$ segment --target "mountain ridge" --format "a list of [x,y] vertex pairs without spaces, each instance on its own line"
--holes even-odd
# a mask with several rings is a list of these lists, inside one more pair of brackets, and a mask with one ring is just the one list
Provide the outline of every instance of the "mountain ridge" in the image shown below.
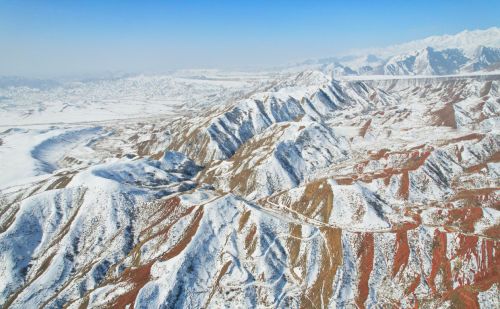
[[[189,72],[189,76],[140,76],[63,84],[45,90],[21,86],[0,88],[6,119],[25,120],[0,132],[0,304],[2,308],[216,308],[227,307],[271,308],[496,308],[500,297],[500,75],[481,71],[495,64],[496,50],[478,46],[472,63],[463,50],[424,48],[394,57],[390,67],[378,57],[367,56],[365,61],[382,69],[387,66],[394,75],[368,75],[337,79],[329,62],[314,68],[252,75]],[[125,119],[61,124],[49,122],[54,115],[64,115],[65,111],[80,120],[99,112],[130,113]],[[466,75],[454,74],[476,65],[479,71]],[[41,114],[48,118],[46,124],[32,124]],[[363,65],[363,75],[371,71]]]
[[470,31],[466,30],[454,35],[434,36],[419,40],[377,49],[365,49],[358,51],[354,51],[344,56],[310,60],[290,66],[289,70],[316,69],[331,74],[337,78],[348,75],[444,75],[480,72],[499,69],[500,57],[500,28],[494,27],[484,30],[476,30]]

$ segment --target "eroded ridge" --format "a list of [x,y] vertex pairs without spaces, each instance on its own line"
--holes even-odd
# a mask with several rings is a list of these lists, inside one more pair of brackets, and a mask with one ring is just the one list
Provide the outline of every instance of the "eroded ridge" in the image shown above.
[[[319,72],[304,72],[285,81],[273,83],[234,102],[187,117],[153,123],[138,122],[133,130],[121,127],[86,146],[97,152],[117,139],[114,157],[94,164],[74,149],[55,164],[53,173],[7,190],[0,209],[0,303],[5,308],[47,307],[94,308],[210,308],[233,307],[312,308],[441,308],[493,308],[498,305],[500,277],[499,270],[500,183],[498,122],[500,118],[499,80],[495,79],[463,78],[354,81],[334,81]],[[73,169],[71,162],[88,162]]]

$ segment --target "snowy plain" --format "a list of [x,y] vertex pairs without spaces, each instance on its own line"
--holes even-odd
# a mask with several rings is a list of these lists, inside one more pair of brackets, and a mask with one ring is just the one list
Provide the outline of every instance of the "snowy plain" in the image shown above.
[[35,178],[49,175],[63,167],[58,161],[67,155],[87,159],[84,165],[88,166],[100,161],[91,146],[98,140],[106,137],[119,138],[113,131],[113,126],[145,120],[149,122],[167,118],[171,119],[190,114],[219,105],[253,91],[275,75],[271,73],[228,72],[212,70],[184,70],[168,75],[141,75],[107,79],[45,83],[40,87],[22,84],[22,79],[17,85],[0,87],[0,171],[0,190],[19,184],[31,181]]

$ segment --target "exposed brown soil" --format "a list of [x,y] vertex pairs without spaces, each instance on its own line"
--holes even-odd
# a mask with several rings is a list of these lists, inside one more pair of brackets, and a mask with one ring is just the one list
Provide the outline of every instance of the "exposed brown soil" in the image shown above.
[[472,236],[461,234],[458,235],[459,241],[459,247],[456,251],[456,253],[454,257],[460,257],[471,258],[472,256],[476,256],[477,252],[476,251],[476,247],[478,243],[479,237],[475,235],[470,235]]
[[0,217],[3,221],[2,220],[2,224],[0,224],[0,233],[2,233],[6,231],[14,222],[18,211],[20,206],[20,204],[16,202],[9,205],[5,205],[5,206],[0,212]]
[[238,231],[241,231],[246,224],[250,216],[251,212],[250,210],[247,210],[240,216],[239,223]]
[[130,283],[133,285],[131,289],[125,293],[117,297],[112,306],[112,308],[124,308],[128,305],[130,306],[129,308],[133,309],[135,300],[140,290],[145,284],[149,282],[151,269],[153,262],[149,263],[136,268],[129,268],[124,271],[121,276],[123,282],[124,281]]
[[[477,260],[480,267],[479,271],[475,274],[474,279],[475,282],[479,287],[482,291],[489,289],[492,285],[496,283],[500,283],[500,242],[495,240],[487,239],[481,239],[481,258]],[[478,254],[475,255],[477,258]]]
[[75,174],[68,174],[70,175],[65,175],[58,178],[48,186],[46,190],[60,189],[64,188],[69,184],[72,179],[74,175]]
[[219,286],[221,278],[225,275],[229,268],[229,267],[232,263],[231,261],[227,261],[222,267],[214,283],[211,288],[211,291],[207,300],[204,306],[204,308],[207,308],[209,305],[213,296],[220,288],[220,286]]
[[464,189],[459,191],[449,200],[450,202],[461,201],[464,207],[476,207],[480,206],[484,207],[486,206],[494,208],[500,211],[500,201],[498,200],[497,193],[500,189],[497,187],[492,188],[466,189]]
[[[152,139],[140,142],[136,144],[137,150],[137,154],[140,156],[144,156],[151,155],[151,150],[157,141],[155,138],[152,138]],[[155,137],[154,133],[153,136]]]
[[[405,291],[405,294],[408,295],[414,293],[416,289],[420,283],[421,279],[421,275],[418,275],[412,282]],[[418,304],[418,300],[416,303]]]
[[43,261],[36,273],[34,277],[34,278],[38,278],[40,276],[46,271],[52,260],[55,255],[55,253],[52,253]]
[[448,219],[445,224],[449,226],[453,226],[459,228],[462,232],[471,233],[475,232],[474,226],[476,222],[480,220],[483,216],[483,211],[481,207],[465,207],[463,208],[455,208],[448,211]]
[[288,237],[287,242],[287,246],[289,253],[289,257],[292,270],[296,265],[299,256],[301,241],[302,234],[301,229],[301,225],[295,224],[290,224],[289,228],[289,232],[292,237]]
[[409,254],[409,248],[407,234],[407,230],[401,230],[396,233],[396,251],[394,257],[392,276],[394,277],[401,270],[405,268],[408,262]]
[[450,300],[453,308],[457,308],[478,309],[480,308],[477,296],[477,292],[473,291],[473,288],[469,286],[464,286],[454,290],[449,293],[446,298]]
[[496,152],[494,155],[483,162],[479,164],[472,166],[468,167],[465,171],[468,173],[476,173],[480,171],[484,168],[486,168],[488,163],[496,163],[500,162],[500,152]]
[[[149,219],[151,222],[147,227],[140,232],[141,236],[148,234],[151,230],[162,222],[169,218],[179,205],[180,203],[180,197],[173,197],[168,199],[159,201],[156,210]],[[193,209],[193,207],[190,207],[180,215],[181,217],[189,214]],[[146,239],[151,239],[159,233],[153,234],[155,235],[151,235]],[[160,214],[157,218],[153,220],[152,217],[158,214]]]
[[490,289],[492,285],[500,283],[500,254],[499,250],[500,246],[498,242],[490,239],[480,238],[474,235],[467,235],[459,234],[459,247],[452,259],[467,260],[474,260],[479,267],[478,271],[474,273],[474,277],[473,282],[466,281],[459,277],[455,276],[455,280],[460,284],[456,289],[450,289],[443,295],[443,299],[450,300],[453,306],[457,308],[479,308],[478,297],[478,292]]
[[248,233],[245,238],[245,248],[248,249],[250,248],[250,246],[253,242],[257,231],[257,227],[256,225],[252,225],[249,232]]
[[320,220],[328,224],[333,207],[333,200],[334,196],[330,185],[325,181],[319,181],[310,183],[306,187],[304,193],[301,197],[299,201],[291,206],[292,209],[308,217],[312,218],[317,212],[320,216]]
[[307,290],[301,300],[302,307],[315,308],[320,308],[333,296],[333,285],[338,268],[342,265],[342,250],[341,235],[342,233],[340,229],[329,228],[320,229],[327,242],[322,246],[321,253],[321,260],[319,274],[316,280],[313,284],[310,289]]
[[403,171],[401,179],[401,183],[398,194],[401,198],[407,200],[409,196],[409,175],[408,171]]
[[384,182],[388,185],[391,177],[394,175],[402,174],[402,184],[399,190],[399,195],[404,198],[408,199],[409,189],[409,171],[413,171],[424,165],[427,159],[431,154],[434,148],[424,145],[405,151],[397,151],[391,152],[387,149],[383,149],[377,152],[369,153],[370,159],[375,160],[379,160],[383,159],[388,160],[391,156],[395,156],[400,162],[397,167],[388,166],[381,170],[372,172],[363,172],[364,167],[369,163],[366,161],[362,162],[354,167],[357,174],[353,174],[334,178],[339,185],[349,185],[357,181],[361,181],[369,183],[377,179],[384,179]]
[[365,136],[367,132],[370,127],[372,120],[373,119],[369,119],[360,129],[359,134],[361,137],[365,137]]
[[199,164],[203,165],[213,160],[213,155],[209,155],[208,150],[208,146],[210,142],[209,134],[204,130],[204,126],[208,126],[208,121],[207,120],[196,124],[196,129],[192,130],[193,124],[188,122],[184,123],[176,123],[172,125],[178,133],[173,135],[173,139],[169,145],[169,149],[183,152],[190,158]]
[[358,250],[357,255],[359,259],[359,264],[358,268],[359,274],[358,291],[355,302],[358,308],[365,308],[364,304],[367,299],[369,292],[369,280],[371,273],[373,269],[374,255],[374,238],[372,233],[367,233],[359,235],[362,237],[361,243]]
[[436,111],[431,114],[433,118],[433,125],[438,126],[443,126],[450,127],[456,129],[457,127],[454,108],[452,103],[447,103],[444,107]]
[[500,225],[498,224],[495,225],[486,229],[483,233],[485,236],[496,239],[496,240],[500,240]]
[[[116,298],[111,306],[113,308],[124,308],[128,306],[133,309],[135,300],[140,290],[146,283],[150,281],[150,271],[152,266],[156,260],[160,260],[164,261],[172,258],[181,253],[190,242],[196,233],[201,220],[203,216],[203,206],[194,206],[184,209],[169,220],[181,200],[177,197],[157,202],[157,208],[153,215],[160,214],[160,218],[155,220],[147,227],[143,230],[141,234],[151,234],[141,240],[132,251],[129,255],[134,255],[144,243],[156,237],[167,236],[169,231],[172,227],[179,219],[188,215],[196,208],[196,211],[191,222],[185,231],[182,237],[171,249],[166,252],[158,259],[150,260],[144,264],[140,264],[140,259],[135,259],[133,266],[128,268],[117,278],[108,278],[103,284],[107,284],[111,283],[118,284],[121,282],[131,284],[131,288],[126,292],[120,295]],[[146,232],[161,224],[162,220],[170,221],[165,227],[154,233]]]
[[471,140],[481,141],[485,136],[484,134],[478,133],[472,133],[457,138],[449,139],[442,143],[441,146],[445,146],[447,145],[456,143],[464,141],[473,141]]
[[160,151],[150,156],[152,159],[156,160],[160,160],[164,155],[165,154],[164,151]]
[[390,151],[390,149],[385,148],[380,150],[376,152],[369,152],[369,158],[372,160],[379,160],[385,157]]
[[[442,292],[450,290],[452,288],[451,279],[451,269],[450,262],[446,256],[447,248],[447,242],[446,233],[440,232],[437,228],[434,233],[433,247],[432,254],[432,262],[431,271],[427,280],[431,289],[434,294],[441,294]],[[442,282],[443,286],[437,286],[435,280],[438,273],[441,273],[443,279]]]
[[192,222],[184,233],[183,238],[175,245],[168,251],[162,255],[161,260],[163,261],[168,260],[176,256],[182,252],[190,242],[196,233],[198,229],[201,220],[203,216],[203,207],[199,206],[197,211],[195,212],[194,217]]

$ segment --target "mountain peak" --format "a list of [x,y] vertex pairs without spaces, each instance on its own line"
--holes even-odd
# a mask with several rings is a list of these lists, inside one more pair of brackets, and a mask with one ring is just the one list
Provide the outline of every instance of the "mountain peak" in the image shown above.
[[408,52],[429,47],[439,50],[453,48],[460,48],[465,50],[467,54],[472,52],[477,46],[481,45],[495,47],[500,47],[500,28],[496,27],[490,27],[492,28],[481,30],[465,30],[453,35],[448,35],[432,36],[422,39],[412,41],[383,48],[368,49],[370,52],[381,57],[386,57]]

